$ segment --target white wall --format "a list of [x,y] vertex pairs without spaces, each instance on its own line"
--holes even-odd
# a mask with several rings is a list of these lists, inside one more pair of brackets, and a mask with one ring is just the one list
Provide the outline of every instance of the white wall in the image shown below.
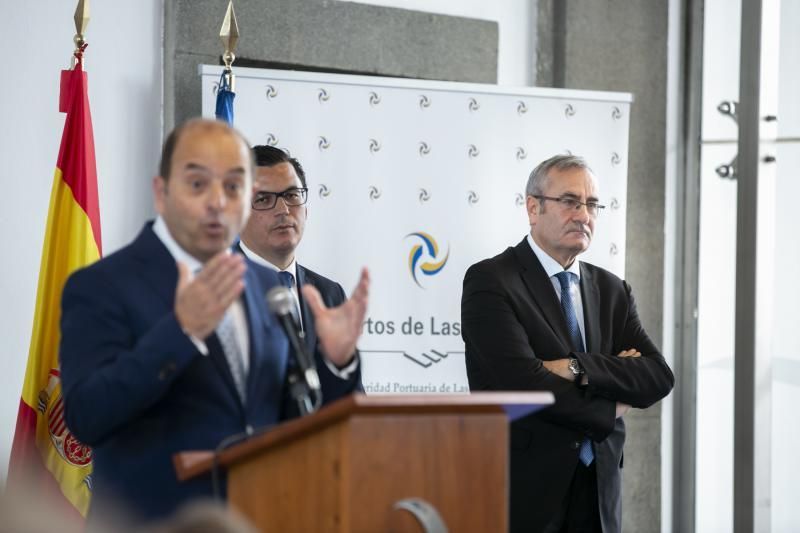
[[[68,68],[73,46],[74,25],[73,16],[77,1],[45,0],[7,4],[3,1],[4,39],[15,52],[6,58],[0,98],[0,159],[3,163],[0,182],[7,195],[0,216],[0,242],[4,251],[0,281],[0,369],[0,486],[5,477],[25,370],[34,310],[39,267],[50,193],[65,115],[58,112],[60,69]],[[91,3],[92,17],[86,36],[89,46],[85,54],[95,138],[104,253],[109,253],[129,241],[152,211],[148,179],[155,173],[161,140],[162,48],[162,3],[157,0],[116,0]]]
[[386,6],[433,13],[496,21],[499,27],[498,68],[498,85],[523,86],[531,86],[535,85],[536,65],[535,38],[536,32],[536,0],[505,0],[492,2],[484,0],[357,0],[357,3]]

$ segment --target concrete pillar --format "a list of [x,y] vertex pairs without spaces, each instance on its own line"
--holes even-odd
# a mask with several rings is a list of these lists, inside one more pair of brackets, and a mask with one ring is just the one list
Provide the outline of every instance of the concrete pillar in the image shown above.
[[[575,89],[623,91],[633,93],[635,99],[631,111],[629,157],[626,277],[634,290],[641,319],[650,336],[660,345],[662,338],[666,137],[668,5],[666,0],[607,0],[590,2],[577,0],[539,0],[537,14],[537,85]],[[660,532],[661,447],[660,410],[658,406],[626,416],[628,431],[624,466],[623,531]]]

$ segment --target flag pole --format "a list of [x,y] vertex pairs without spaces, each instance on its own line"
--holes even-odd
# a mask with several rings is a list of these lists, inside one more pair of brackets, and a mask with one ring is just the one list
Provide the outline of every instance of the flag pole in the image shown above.
[[232,70],[232,65],[236,58],[235,54],[235,50],[239,37],[239,31],[232,0],[230,0],[226,12],[219,34],[221,40],[224,48],[224,52],[222,57],[225,67],[224,72],[226,84],[231,92],[235,92],[235,77]]
[[224,67],[217,90],[217,97],[215,115],[218,120],[224,121],[231,125],[233,124],[234,114],[233,103],[235,96],[235,77],[232,70],[232,64],[236,58],[234,53],[239,37],[239,31],[232,0],[230,0],[226,12],[219,35],[224,47],[224,52],[222,56]]
[[88,44],[85,42],[84,35],[90,19],[90,4],[89,0],[79,0],[74,14],[74,18],[76,33],[73,40],[75,45],[75,49],[73,53],[72,62],[73,70],[77,64],[82,64],[82,60],[83,52]]

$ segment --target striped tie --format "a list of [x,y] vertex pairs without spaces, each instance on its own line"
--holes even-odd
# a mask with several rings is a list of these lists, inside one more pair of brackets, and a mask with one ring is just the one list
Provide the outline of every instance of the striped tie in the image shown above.
[[[584,344],[581,335],[570,289],[572,280],[578,278],[573,272],[563,271],[556,274],[561,286],[561,308],[565,318],[573,350],[579,352],[585,352]],[[594,455],[590,438],[586,438],[581,444],[579,455],[580,461],[586,466],[591,465],[594,460]]]
[[237,337],[233,318],[233,314],[229,308],[216,330],[216,333],[224,352],[239,396],[244,405],[246,402],[246,378],[243,360],[243,352]]

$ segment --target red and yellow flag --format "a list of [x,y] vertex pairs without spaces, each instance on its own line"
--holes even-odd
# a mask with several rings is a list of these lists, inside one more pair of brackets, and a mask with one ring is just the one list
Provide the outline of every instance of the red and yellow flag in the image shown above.
[[72,272],[99,259],[101,255],[101,237],[94,142],[87,89],[87,77],[81,65],[82,50],[76,53],[77,62],[75,68],[61,73],[60,111],[67,113],[52,190],[41,262],[34,319],[27,366],[10,460],[7,489],[11,490],[18,484],[33,485],[40,496],[50,496],[65,503],[64,509],[78,518],[76,511],[85,517],[91,496],[91,449],[76,440],[65,425],[60,380],[58,353],[60,337],[60,303],[64,283]]

